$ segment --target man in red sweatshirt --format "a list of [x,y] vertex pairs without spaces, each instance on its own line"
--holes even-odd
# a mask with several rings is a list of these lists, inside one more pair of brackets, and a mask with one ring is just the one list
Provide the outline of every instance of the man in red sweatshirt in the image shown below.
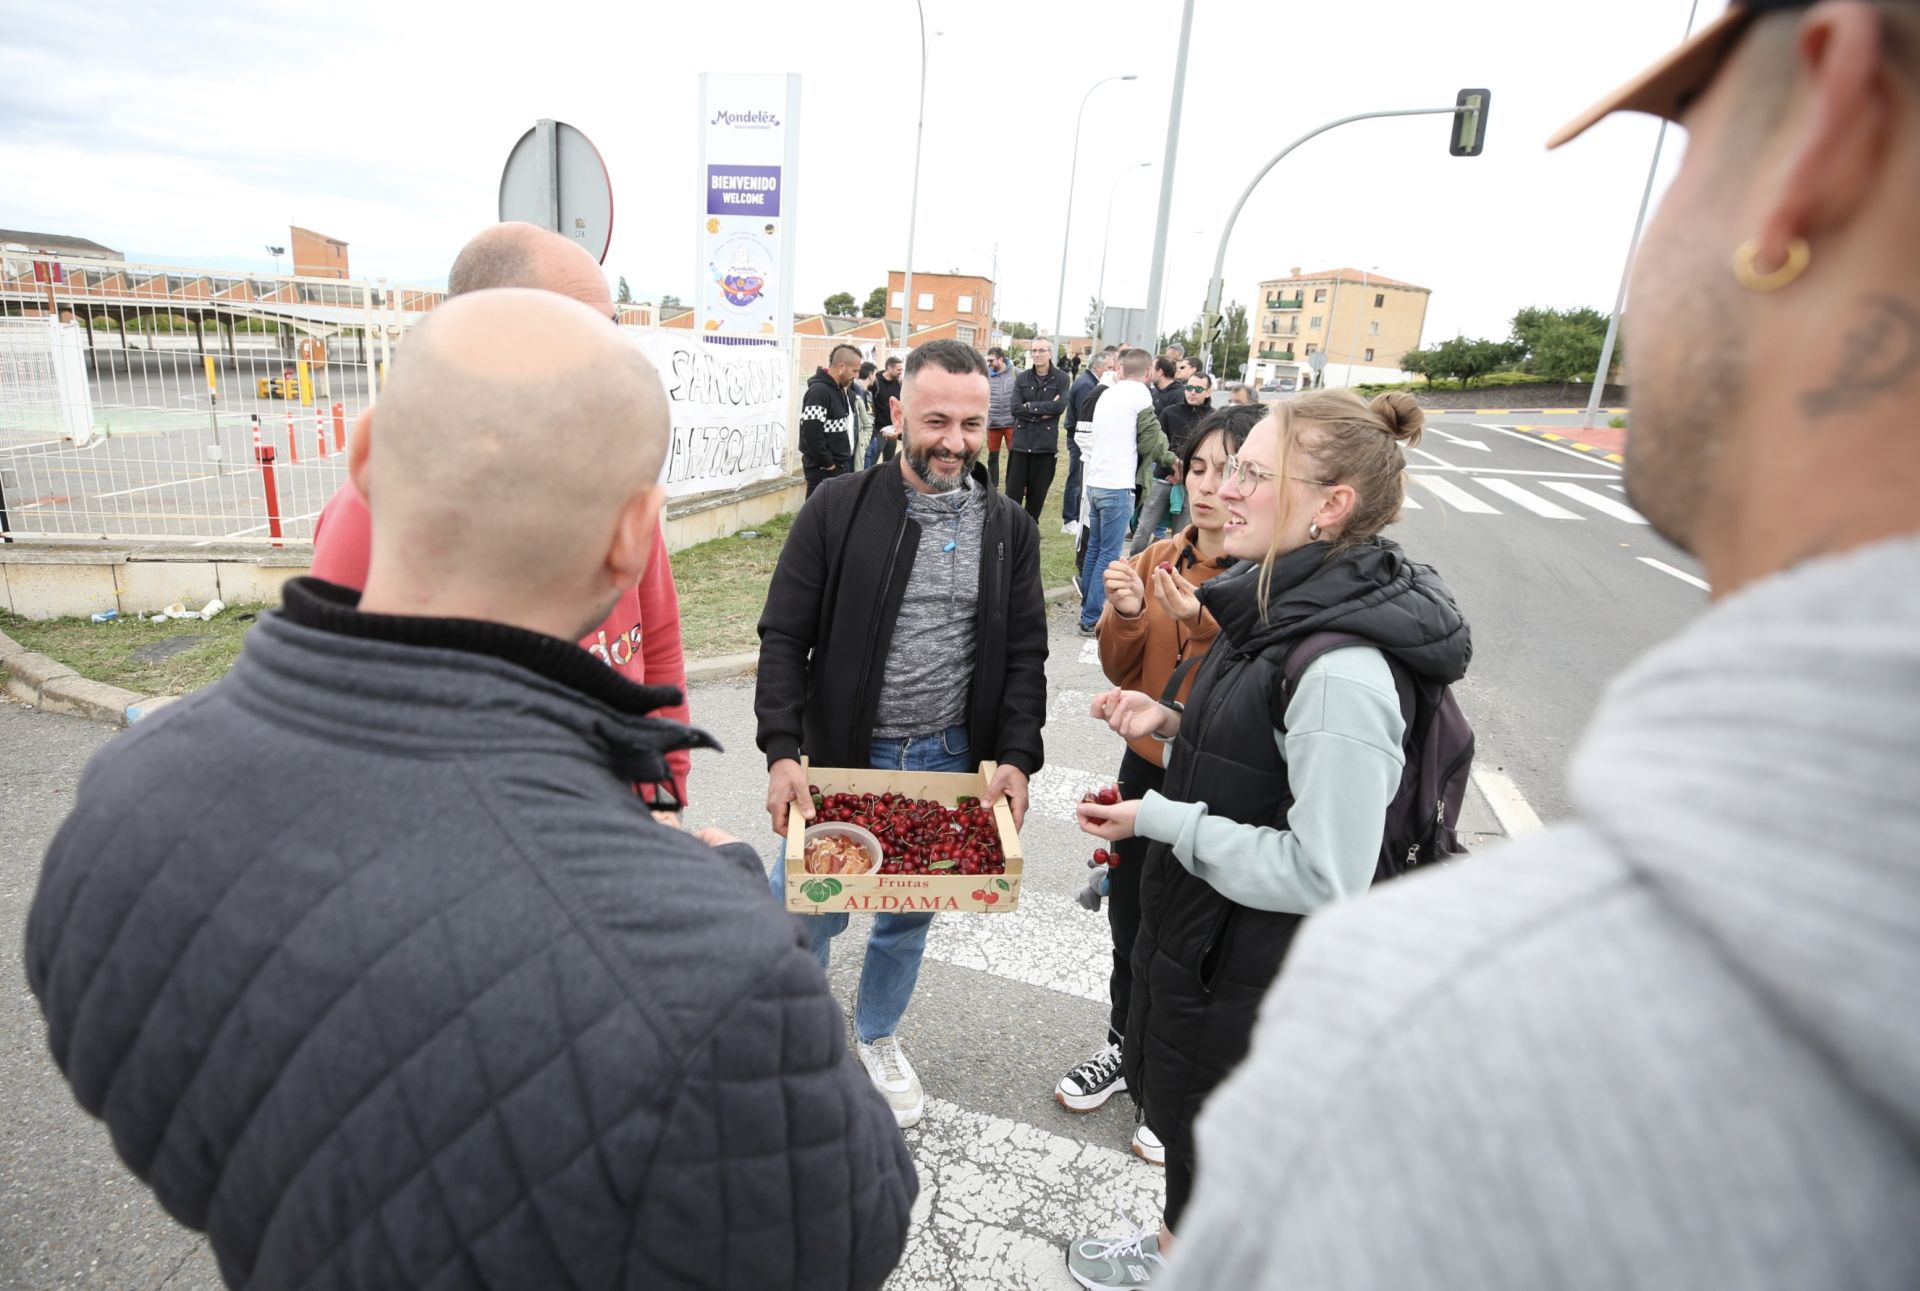
[[[590,255],[571,240],[530,224],[514,222],[490,226],[464,246],[449,272],[448,297],[482,289],[516,287],[551,291],[577,300],[605,317],[614,318],[614,307],[605,277]],[[604,622],[579,643],[583,648],[629,681],[679,689],[683,697],[679,704],[659,710],[661,716],[684,722],[689,720],[677,594],[663,532],[656,536],[652,557],[640,581],[624,593]],[[371,548],[371,517],[366,501],[348,481],[328,501],[316,522],[312,576],[360,591],[366,584]],[[672,778],[670,802],[658,786],[640,786],[644,795],[663,808],[674,808],[686,801],[689,755],[677,750],[667,756]]]

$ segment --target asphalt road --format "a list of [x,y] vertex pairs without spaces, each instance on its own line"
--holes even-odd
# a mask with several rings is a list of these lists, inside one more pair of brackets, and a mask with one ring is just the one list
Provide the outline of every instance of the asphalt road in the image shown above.
[[[1085,714],[1092,695],[1105,686],[1091,643],[1074,634],[1072,609],[1058,605],[1052,619],[1047,769],[1036,779],[1023,845],[1029,859],[1021,906],[1009,914],[943,917],[934,927],[916,997],[901,1032],[932,1100],[927,1120],[908,1135],[923,1181],[916,1230],[893,1288],[927,1291],[982,1287],[1069,1288],[1062,1249],[1073,1238],[1114,1230],[1126,1216],[1156,1213],[1163,1199],[1162,1173],[1128,1154],[1133,1112],[1124,1097],[1088,1116],[1068,1115],[1051,1097],[1057,1079],[1104,1040],[1110,948],[1105,917],[1075,905],[1093,844],[1072,825],[1072,808],[1085,790],[1111,781],[1122,746]],[[111,735],[105,728],[0,703],[0,897],[0,1049],[0,1111],[9,1127],[0,1155],[0,1288],[176,1288],[217,1286],[217,1273],[202,1241],[171,1223],[117,1164],[103,1128],[78,1110],[48,1058],[38,1007],[24,987],[19,955],[24,917],[44,847],[67,809],[80,767]],[[722,826],[768,851],[775,845],[764,810],[764,763],[754,748],[751,682],[696,687],[691,698],[695,719],[719,738],[727,752],[696,755],[689,824]],[[867,920],[856,916],[829,974],[836,994],[851,1006]],[[1475,792],[1466,823],[1477,846],[1491,843],[1500,826]]]
[[1572,813],[1563,778],[1567,758],[1609,679],[1654,644],[1671,636],[1705,607],[1706,593],[1675,574],[1703,578],[1699,564],[1664,541],[1627,506],[1620,467],[1478,421],[1442,416],[1410,458],[1409,497],[1421,507],[1408,510],[1394,534],[1410,553],[1441,571],[1476,632],[1472,671],[1459,691],[1479,738],[1479,762],[1505,770],[1540,816],[1551,822]]

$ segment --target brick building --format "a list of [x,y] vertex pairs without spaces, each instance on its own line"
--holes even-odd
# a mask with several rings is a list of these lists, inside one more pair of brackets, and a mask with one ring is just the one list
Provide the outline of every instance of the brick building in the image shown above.
[[[913,288],[915,297],[912,312],[913,329],[909,345],[935,339],[957,339],[983,349],[991,344],[994,281],[983,276],[914,272]],[[898,270],[889,271],[887,289],[888,317],[897,335],[904,303],[904,273]]]
[[348,243],[299,226],[290,226],[290,240],[294,274],[300,276],[345,279],[349,277]]

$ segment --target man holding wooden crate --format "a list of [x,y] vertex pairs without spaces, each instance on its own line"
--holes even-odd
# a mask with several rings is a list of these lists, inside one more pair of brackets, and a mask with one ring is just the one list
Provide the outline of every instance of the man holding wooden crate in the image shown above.
[[[895,463],[822,484],[797,516],[776,569],[759,626],[761,642],[756,699],[757,743],[769,760],[768,810],[776,833],[785,834],[790,808],[815,815],[802,755],[816,767],[957,772],[996,762],[988,797],[1007,797],[1017,829],[1027,812],[1028,778],[1042,766],[1047,635],[1036,524],[1016,502],[993,489],[977,461],[988,429],[989,384],[986,363],[972,346],[943,339],[913,349],[891,414],[904,446]],[[859,1055],[903,1128],[924,1115],[925,1093],[895,1034],[916,983],[932,914],[881,914],[870,931],[855,1013]],[[807,916],[812,951],[824,968],[847,915]],[[784,852],[770,876],[775,896],[785,900]]]

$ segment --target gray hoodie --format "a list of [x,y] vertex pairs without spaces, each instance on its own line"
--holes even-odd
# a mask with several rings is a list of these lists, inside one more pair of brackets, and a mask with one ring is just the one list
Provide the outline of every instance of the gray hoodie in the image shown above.
[[1013,408],[1013,394],[1017,373],[1009,361],[999,373],[994,373],[989,366],[989,426],[993,428],[1012,427],[1015,423]]
[[1265,1004],[1251,1054],[1198,1120],[1198,1189],[1173,1254],[1175,1288],[1761,1288],[1920,1287],[1920,748],[1920,538],[1905,538],[1801,566],[1731,596],[1614,682],[1569,771],[1581,819],[1436,875],[1408,878],[1311,920]]

